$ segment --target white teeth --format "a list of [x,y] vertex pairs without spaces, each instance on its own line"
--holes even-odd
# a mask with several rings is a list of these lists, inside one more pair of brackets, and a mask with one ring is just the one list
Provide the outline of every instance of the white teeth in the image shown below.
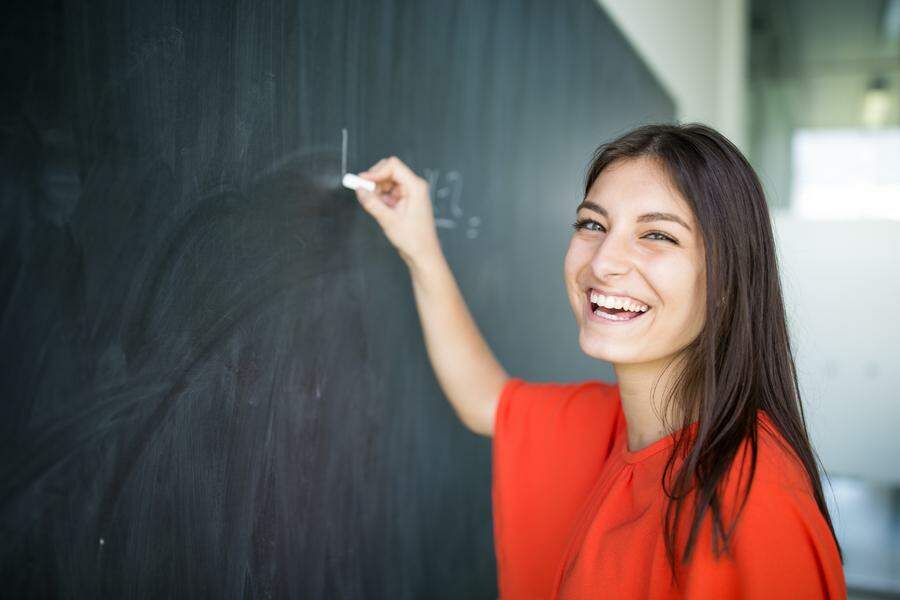
[[598,309],[594,311],[594,314],[600,317],[610,320],[616,321],[620,321],[629,320],[629,318],[619,316],[606,313]]
[[633,312],[646,312],[650,307],[642,305],[623,298],[602,295],[592,290],[590,296],[591,302],[607,308],[623,309]]

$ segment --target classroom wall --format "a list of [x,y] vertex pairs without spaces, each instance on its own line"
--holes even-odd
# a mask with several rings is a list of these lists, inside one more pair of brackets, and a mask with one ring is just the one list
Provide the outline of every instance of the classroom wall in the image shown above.
[[819,221],[796,218],[786,211],[774,210],[773,219],[781,275],[800,387],[812,440],[829,474],[862,478],[872,482],[900,486],[900,439],[897,435],[900,412],[896,389],[900,389],[900,372],[897,368],[896,340],[900,339],[900,322],[891,316],[900,288],[896,258],[900,252],[900,223],[891,220]]
[[746,37],[748,8],[746,0],[685,0],[677,2],[662,0],[597,0],[676,101],[678,119],[683,122],[696,121],[707,123],[720,131],[746,152],[745,139]]

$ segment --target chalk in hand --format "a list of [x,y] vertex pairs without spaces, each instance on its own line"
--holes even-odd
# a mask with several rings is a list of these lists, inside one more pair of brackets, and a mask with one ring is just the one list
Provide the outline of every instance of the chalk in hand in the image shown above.
[[361,187],[371,192],[374,192],[376,188],[375,182],[363,178],[351,173],[348,173],[343,176],[342,182],[345,187],[355,190]]

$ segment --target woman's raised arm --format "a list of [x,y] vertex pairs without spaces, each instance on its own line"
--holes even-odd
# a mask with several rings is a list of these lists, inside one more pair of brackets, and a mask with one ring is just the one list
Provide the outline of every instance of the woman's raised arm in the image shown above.
[[494,416],[500,393],[509,377],[487,344],[472,317],[441,249],[435,225],[428,183],[395,156],[379,161],[369,170],[358,174],[378,184],[374,193],[358,188],[355,193],[361,205],[378,223],[409,269],[419,316],[422,324],[426,348],[439,384],[462,422],[473,432],[489,437],[493,435]]

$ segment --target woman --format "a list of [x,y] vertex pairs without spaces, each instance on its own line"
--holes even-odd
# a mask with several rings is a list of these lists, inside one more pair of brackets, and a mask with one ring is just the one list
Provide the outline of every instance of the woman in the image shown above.
[[426,182],[393,156],[360,175],[377,183],[376,193],[356,192],[362,207],[376,219],[409,268],[428,352],[441,386],[463,423],[476,433],[493,437],[493,504],[499,587],[502,598],[846,598],[841,555],[824,497],[814,454],[807,434],[787,330],[771,225],[763,190],[753,169],[735,146],[708,126],[692,124],[642,126],[599,148],[592,161],[564,265],[565,288],[580,329],[579,344],[587,355],[613,364],[617,382],[531,383],[507,375],[477,330],[441,252]]

